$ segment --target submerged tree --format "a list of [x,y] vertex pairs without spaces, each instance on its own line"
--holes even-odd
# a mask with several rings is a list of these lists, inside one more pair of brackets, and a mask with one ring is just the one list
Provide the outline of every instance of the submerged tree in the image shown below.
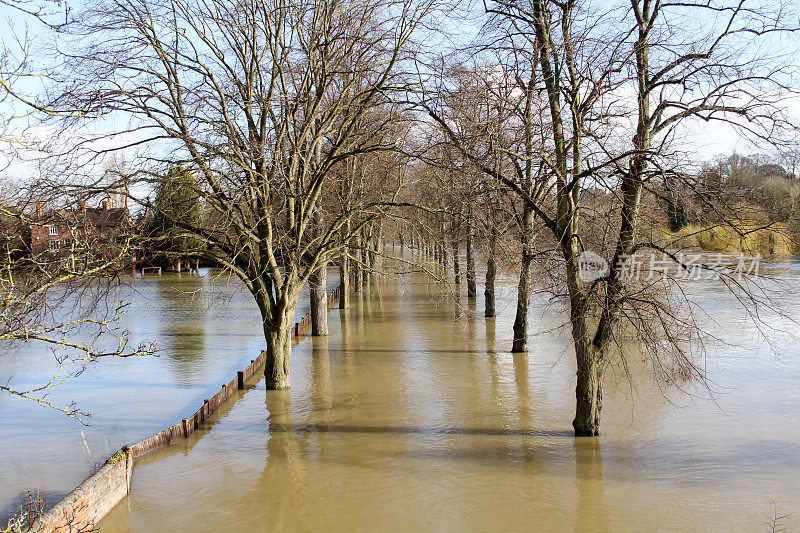
[[[659,236],[657,229],[644,223],[643,200],[665,177],[692,186],[677,157],[681,128],[698,121],[729,123],[760,139],[774,137],[785,124],[778,110],[779,100],[786,94],[792,65],[768,46],[785,28],[781,8],[707,2],[670,4],[655,0],[633,0],[602,11],[590,2],[537,0],[512,2],[496,0],[489,6],[493,18],[480,48],[487,63],[498,65],[498,83],[515,87],[505,97],[492,96],[511,113],[504,126],[521,132],[502,148],[514,171],[507,173],[485,164],[485,153],[477,152],[455,131],[447,114],[428,99],[423,105],[449,137],[486,174],[515,192],[547,231],[560,254],[559,286],[565,289],[577,368],[575,434],[599,435],[603,374],[616,350],[625,358],[624,336],[633,333],[637,342],[627,344],[649,356],[658,377],[672,379],[669,369],[679,368],[681,375],[703,375],[687,354],[684,332],[698,329],[671,296],[676,279],[643,280],[631,275],[637,253],[649,250],[667,254],[682,268],[686,267]],[[582,270],[582,253],[592,249],[608,266],[607,271],[588,279]],[[595,211],[590,195],[584,193],[591,188],[606,189],[609,211]],[[438,97],[450,98],[455,94],[445,82],[432,91]],[[720,206],[718,212],[731,213],[729,206]],[[755,303],[758,299],[745,296],[744,301]],[[532,165],[542,170],[530,174]]]
[[525,199],[521,210],[513,216],[519,229],[520,253],[516,311],[513,326],[512,352],[528,352],[528,330],[529,302],[533,287],[534,238],[537,231],[535,220],[535,202],[546,203],[551,177],[542,158],[545,131],[540,118],[542,111],[536,53],[520,48],[510,58],[495,54],[491,55],[494,63],[468,68],[462,66],[443,72],[442,84],[437,88],[434,106],[426,104],[431,114],[477,168],[491,179],[502,176],[502,184]]
[[378,133],[399,116],[393,109],[378,120],[361,121],[374,108],[387,106],[388,96],[406,86],[400,68],[411,50],[411,38],[435,6],[431,1],[404,0],[295,2],[250,0],[173,2],[165,0],[114,0],[90,6],[82,19],[80,36],[91,42],[69,57],[73,90],[63,102],[73,103],[127,124],[118,134],[136,132],[146,137],[136,143],[149,145],[148,162],[168,160],[180,163],[197,177],[197,190],[214,223],[200,226],[177,220],[175,226],[201,240],[206,258],[236,274],[252,293],[261,313],[267,347],[266,382],[269,389],[289,388],[291,329],[300,287],[359,233],[368,218],[346,227],[355,214],[370,208],[358,203],[331,217],[318,217],[321,195],[333,168],[354,155],[386,149]]

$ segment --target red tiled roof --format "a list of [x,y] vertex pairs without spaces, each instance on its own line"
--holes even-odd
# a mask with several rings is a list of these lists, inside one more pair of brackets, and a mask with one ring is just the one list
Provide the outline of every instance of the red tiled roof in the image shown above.
[[129,221],[129,216],[127,208],[87,208],[75,210],[74,209],[54,209],[49,212],[43,217],[45,221],[50,222],[62,221],[68,224],[80,224],[85,223],[97,227],[120,227]]

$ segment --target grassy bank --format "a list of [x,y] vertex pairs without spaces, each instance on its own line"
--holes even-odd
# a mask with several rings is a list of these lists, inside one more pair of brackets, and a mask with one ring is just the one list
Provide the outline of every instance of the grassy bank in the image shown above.
[[790,234],[785,224],[779,223],[772,224],[767,227],[745,223],[741,223],[734,226],[728,225],[705,226],[695,225],[687,226],[675,233],[670,234],[670,239],[674,246],[684,249],[697,249],[710,252],[755,254],[768,255],[790,255],[798,252],[797,242]]

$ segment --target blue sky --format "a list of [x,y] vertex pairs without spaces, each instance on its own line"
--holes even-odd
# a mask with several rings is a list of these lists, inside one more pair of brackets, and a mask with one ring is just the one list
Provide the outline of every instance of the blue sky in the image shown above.
[[[730,125],[707,123],[698,120],[686,123],[681,129],[679,143],[689,152],[693,152],[697,161],[709,160],[718,155],[730,153],[734,151],[746,154],[758,151],[759,148],[742,136]],[[12,36],[19,38],[28,34],[35,44],[60,37],[39,22],[7,6],[0,5],[0,32],[7,48],[15,54],[19,49]],[[444,29],[451,34],[451,44],[468,43],[478,31],[482,21],[483,5],[480,1],[462,5],[462,16],[440,21]],[[0,161],[0,168],[10,165],[1,173],[5,177],[22,177],[26,175],[36,175],[40,172],[35,163],[17,161]],[[54,128],[36,126],[29,131],[34,135],[44,138],[52,137]],[[0,112],[6,117],[21,109],[7,100],[0,104]],[[789,105],[795,117],[800,116],[800,100],[794,99]],[[11,130],[12,135],[17,134],[25,124],[25,121],[14,124]],[[51,59],[40,54],[31,58],[36,61],[45,63]],[[36,81],[18,86],[35,90]],[[71,4],[73,10],[78,10],[82,2],[75,1]],[[436,44],[443,47],[448,46],[445,41]],[[61,21],[64,15],[59,15],[56,20]]]

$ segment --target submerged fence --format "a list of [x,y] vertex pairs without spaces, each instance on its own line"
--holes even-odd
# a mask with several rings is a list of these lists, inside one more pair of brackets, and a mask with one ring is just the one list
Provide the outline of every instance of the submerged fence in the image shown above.
[[[203,404],[195,413],[166,429],[133,445],[125,446],[109,458],[107,462],[47,512],[37,519],[30,531],[38,533],[60,533],[89,531],[129,493],[132,474],[136,459],[157,449],[186,438],[197,429],[237,391],[246,389],[245,384],[254,377],[261,374],[266,360],[266,352],[263,351],[229,382],[222,385],[220,390]],[[294,337],[300,337],[310,333],[311,315],[309,311],[293,328]],[[334,306],[340,298],[341,290],[339,285],[327,298],[328,307]]]

